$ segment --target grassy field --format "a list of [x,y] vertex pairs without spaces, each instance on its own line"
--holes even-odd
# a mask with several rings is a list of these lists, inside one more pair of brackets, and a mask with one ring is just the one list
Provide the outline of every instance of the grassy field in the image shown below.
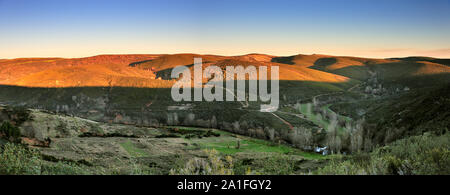
[[137,157],[147,157],[148,155],[148,153],[143,150],[139,148],[133,143],[129,140],[128,140],[125,142],[120,143],[120,146],[128,152],[131,156],[136,158]]
[[[213,131],[221,135],[217,137],[214,136],[200,139],[185,139],[191,144],[187,149],[194,150],[208,149],[212,149],[216,150],[222,154],[227,155],[234,155],[240,153],[272,153],[288,155],[295,155],[303,157],[309,159],[323,159],[327,157],[319,154],[305,152],[287,145],[273,143],[273,142],[237,135],[228,132],[217,130]],[[205,131],[210,129],[194,128],[182,128],[182,129],[194,131]]]

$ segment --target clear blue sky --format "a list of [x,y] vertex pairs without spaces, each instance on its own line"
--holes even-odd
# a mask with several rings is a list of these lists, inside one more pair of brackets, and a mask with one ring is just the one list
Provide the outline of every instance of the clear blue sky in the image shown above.
[[309,54],[315,53],[375,57],[383,57],[421,55],[450,58],[450,0],[290,0],[152,0],[0,0],[0,58],[35,57],[80,57],[101,54],[138,53],[192,53],[234,55],[250,53],[263,53],[276,55]]

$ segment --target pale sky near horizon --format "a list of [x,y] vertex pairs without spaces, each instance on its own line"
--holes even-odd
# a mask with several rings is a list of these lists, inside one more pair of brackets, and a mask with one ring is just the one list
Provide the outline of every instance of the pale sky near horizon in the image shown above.
[[228,55],[239,55],[251,53],[261,53],[282,56],[301,54],[324,54],[384,58],[392,57],[423,56],[450,58],[450,0],[288,0],[99,0],[0,0],[0,59],[26,57],[83,57],[101,54],[157,54],[190,53]]

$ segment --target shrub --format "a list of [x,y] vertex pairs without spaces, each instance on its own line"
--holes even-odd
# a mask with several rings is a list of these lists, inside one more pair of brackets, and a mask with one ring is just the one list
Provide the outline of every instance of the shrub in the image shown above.
[[13,122],[14,124],[19,126],[26,121],[31,120],[32,120],[32,115],[31,117],[30,112],[27,108],[23,107],[6,107],[8,108],[2,111],[7,114]]
[[22,145],[11,143],[7,143],[0,148],[0,175],[73,175],[92,174],[85,167],[78,165],[74,163],[66,162],[59,162],[53,163],[42,160],[41,156],[38,151],[28,148]]
[[170,172],[171,175],[234,175],[233,166],[233,160],[231,156],[226,156],[225,159],[222,159],[217,151],[213,149],[214,150],[204,150],[205,154],[207,155],[207,159],[197,158],[190,159],[185,165],[184,167],[177,170],[173,169]]
[[285,156],[280,155],[282,154],[278,154],[266,159],[265,160],[261,170],[260,170],[262,174],[271,175],[289,175],[294,173],[295,171],[295,162],[291,157]]
[[5,175],[14,175],[23,174],[27,175],[36,174],[40,174],[41,170],[41,162],[38,153],[32,150],[30,150],[23,146],[11,143],[6,143],[0,150],[0,174]]
[[318,171],[319,174],[378,174],[401,175],[431,175],[450,174],[450,133],[439,136],[435,136],[427,135],[410,137],[405,139],[399,140],[385,147],[378,148],[367,156],[354,155],[349,159],[335,158],[325,167]]
[[87,175],[92,174],[85,168],[74,163],[68,162],[63,162],[59,161],[59,162],[52,164],[42,164],[41,169],[41,175]]
[[20,132],[19,128],[15,126],[8,122],[3,122],[1,126],[0,127],[0,136],[2,135],[7,139],[14,142],[18,142],[21,135]]

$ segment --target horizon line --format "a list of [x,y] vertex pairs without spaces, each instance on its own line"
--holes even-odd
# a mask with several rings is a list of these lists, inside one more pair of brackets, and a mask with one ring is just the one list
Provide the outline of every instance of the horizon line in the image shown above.
[[93,55],[86,56],[68,57],[46,56],[21,57],[7,58],[0,58],[0,60],[5,60],[28,59],[44,59],[48,58],[67,59],[78,59],[94,57],[101,56],[106,56],[111,55],[109,56],[132,55],[175,55],[209,55],[216,56],[233,57],[251,55],[263,55],[277,57],[290,57],[300,55],[306,55],[310,56],[317,55],[327,56],[340,57],[353,57],[357,58],[378,59],[387,59],[400,58],[419,57],[423,57],[439,59],[450,59],[446,57],[444,58],[437,57],[424,55],[408,55],[392,57],[375,57],[355,55],[339,55],[335,54],[313,53],[299,53],[291,55],[275,55],[263,53],[249,53],[233,55],[226,55],[207,53],[200,53],[183,52],[179,53],[124,53],[104,53]]

